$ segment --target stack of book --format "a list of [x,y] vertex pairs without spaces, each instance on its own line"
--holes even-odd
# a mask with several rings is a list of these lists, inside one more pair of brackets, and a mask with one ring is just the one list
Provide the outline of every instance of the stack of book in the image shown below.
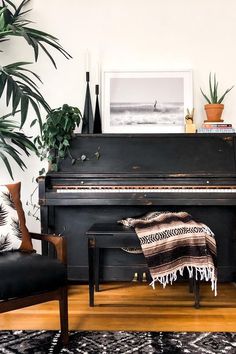
[[219,122],[204,122],[204,123],[201,128],[198,129],[198,133],[234,133],[235,131],[235,129],[233,128],[231,123]]

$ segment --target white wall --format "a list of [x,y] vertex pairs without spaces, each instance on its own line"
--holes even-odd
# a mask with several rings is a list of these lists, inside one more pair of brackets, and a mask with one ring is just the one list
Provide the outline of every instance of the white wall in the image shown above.
[[[72,55],[73,59],[69,61],[65,59],[57,53],[53,54],[59,67],[57,71],[52,67],[45,55],[41,54],[38,63],[34,66],[34,70],[39,73],[44,82],[41,90],[52,107],[57,107],[65,103],[79,106],[83,112],[85,88],[85,56],[88,49],[91,59],[91,81],[92,95],[98,60],[103,69],[132,70],[150,70],[191,68],[193,72],[195,119],[198,126],[205,119],[203,108],[204,100],[200,93],[200,87],[207,89],[208,72],[216,72],[221,86],[222,91],[236,83],[236,49],[235,45],[236,29],[236,0],[66,0],[32,0],[31,5],[33,10],[30,16],[37,27],[58,37],[61,43]],[[21,39],[15,39],[8,43],[4,44],[5,53],[0,53],[2,64],[22,60],[31,61],[34,55]],[[23,202],[27,200],[34,187],[31,181],[32,177],[36,177],[42,165],[35,157],[27,159],[28,170],[24,174],[16,167],[14,172],[15,180],[22,180],[22,186]],[[225,100],[224,119],[236,125],[236,86]],[[11,181],[1,163],[0,183],[5,183]],[[28,221],[30,229],[35,230],[39,227],[31,217]],[[30,129],[26,127],[26,132],[32,133]]]

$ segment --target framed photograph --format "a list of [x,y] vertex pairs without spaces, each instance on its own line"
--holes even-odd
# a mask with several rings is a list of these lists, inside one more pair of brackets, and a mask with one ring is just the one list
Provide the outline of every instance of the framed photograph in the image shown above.
[[106,71],[103,76],[102,104],[103,120],[103,133],[179,133],[184,132],[185,116],[187,113],[187,107],[190,111],[193,107],[192,84],[192,74],[191,70],[185,70],[183,71],[166,71],[144,72],[128,72]]

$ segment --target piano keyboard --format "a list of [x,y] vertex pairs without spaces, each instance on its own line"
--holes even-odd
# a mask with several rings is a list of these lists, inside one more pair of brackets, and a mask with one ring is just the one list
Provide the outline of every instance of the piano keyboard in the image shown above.
[[215,186],[204,187],[192,186],[174,186],[176,187],[170,186],[164,186],[160,187],[156,186],[113,186],[81,186],[79,187],[71,187],[57,188],[56,191],[58,193],[236,193],[236,187],[234,186],[225,187]]

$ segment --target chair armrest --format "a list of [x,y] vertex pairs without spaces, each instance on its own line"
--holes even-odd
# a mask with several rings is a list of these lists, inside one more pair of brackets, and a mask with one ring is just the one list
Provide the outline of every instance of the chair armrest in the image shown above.
[[56,251],[57,259],[59,260],[66,265],[67,263],[67,256],[66,241],[64,237],[56,235],[48,234],[42,234],[31,232],[30,231],[31,238],[34,239],[51,243],[55,247]]

